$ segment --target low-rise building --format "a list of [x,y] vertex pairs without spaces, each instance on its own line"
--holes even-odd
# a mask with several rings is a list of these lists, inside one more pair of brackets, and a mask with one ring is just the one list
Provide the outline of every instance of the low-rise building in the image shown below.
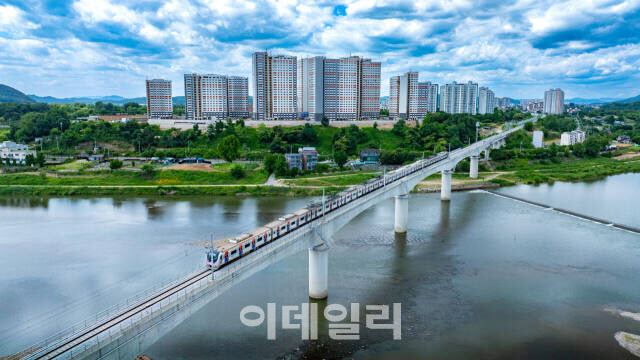
[[586,135],[584,131],[578,129],[570,132],[563,132],[561,135],[561,140],[560,145],[563,146],[568,146],[573,145],[576,143],[581,143],[585,141]]
[[302,168],[306,170],[312,170],[316,169],[318,158],[318,153],[315,147],[303,147],[298,149],[298,153],[302,156]]
[[377,149],[362,149],[360,153],[360,161],[365,162],[379,162],[380,156],[380,151]]
[[20,144],[13,142],[9,141],[5,141],[0,144],[0,158],[5,164],[7,160],[12,164],[22,165],[26,165],[26,156],[31,155],[36,156],[36,151],[32,150],[28,150],[28,145],[24,144]]
[[617,142],[623,144],[629,144],[631,143],[631,139],[630,136],[626,135],[622,135],[617,137]]
[[303,165],[302,154],[298,153],[287,153],[289,154],[285,154],[286,162],[287,160],[288,169],[297,168],[301,171],[303,169]]

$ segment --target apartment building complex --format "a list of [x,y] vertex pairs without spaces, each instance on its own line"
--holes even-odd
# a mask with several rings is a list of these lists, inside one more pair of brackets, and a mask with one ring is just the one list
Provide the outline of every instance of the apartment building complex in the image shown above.
[[255,52],[252,57],[253,104],[254,114],[254,119],[259,120],[294,120],[298,118],[297,81],[298,81],[297,70],[297,59],[293,56],[282,55],[272,56],[265,52]]
[[560,114],[564,113],[564,93],[561,89],[557,88],[558,89],[552,89],[545,91],[544,98],[544,114]]
[[380,115],[380,80],[381,72],[380,63],[354,56],[336,59],[330,59],[320,56],[300,59],[298,65],[298,109],[301,115],[316,120],[321,120],[324,116],[331,120],[350,120],[377,119]]
[[202,75],[193,73],[184,75],[185,93],[185,106],[186,118],[190,120],[236,118],[247,118],[249,115],[248,96],[248,79],[245,77],[231,76],[214,74],[206,74]]
[[479,87],[478,108],[478,114],[492,114],[496,108],[496,104],[495,95],[493,91],[486,87]]
[[158,79],[153,79],[151,80],[146,80],[146,96],[147,114],[148,118],[170,118],[173,116],[172,95],[172,85],[170,80]]
[[438,85],[427,82],[419,82],[419,76],[418,72],[408,72],[402,75],[390,77],[389,116],[392,118],[397,118],[417,120],[421,120],[429,112],[433,112],[437,111],[437,105]]
[[442,86],[440,90],[440,111],[455,114],[465,113],[475,115],[477,112],[478,84],[470,81],[468,83],[460,84],[455,82]]

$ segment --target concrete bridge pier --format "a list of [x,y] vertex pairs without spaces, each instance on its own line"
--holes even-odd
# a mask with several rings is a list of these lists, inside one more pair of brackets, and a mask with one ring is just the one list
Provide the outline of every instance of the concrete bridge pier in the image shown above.
[[403,194],[401,195],[395,196],[395,222],[394,229],[396,233],[407,233],[408,217],[408,206],[409,194]]
[[328,295],[328,256],[329,248],[324,242],[309,249],[309,297],[313,299],[326,299]]
[[451,189],[452,175],[453,171],[451,170],[443,170],[442,173],[441,194],[441,200],[444,201],[449,201],[451,198]]
[[490,148],[486,148],[484,151],[484,159],[485,161],[489,161]]
[[472,155],[470,158],[470,178],[478,178],[478,167],[479,155]]

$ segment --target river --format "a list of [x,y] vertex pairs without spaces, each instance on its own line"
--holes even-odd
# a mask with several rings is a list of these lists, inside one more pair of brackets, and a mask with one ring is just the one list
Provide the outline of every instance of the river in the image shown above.
[[[145,352],[153,359],[337,358],[380,359],[413,358],[481,359],[546,358],[616,359],[632,357],[612,337],[617,330],[640,333],[640,322],[617,316],[606,309],[640,312],[640,235],[627,232],[479,191],[453,193],[451,204],[440,202],[438,194],[412,194],[409,205],[410,219],[407,236],[393,234],[394,200],[386,200],[360,214],[333,238],[329,262],[329,299],[317,303],[322,310],[327,304],[367,304],[402,304],[402,340],[393,340],[390,330],[367,330],[363,313],[360,317],[360,341],[338,341],[327,338],[326,322],[322,322],[318,341],[301,341],[300,329],[283,329],[278,318],[277,340],[267,340],[266,324],[250,328],[241,323],[239,315],[243,307],[254,304],[266,310],[267,304],[298,305],[308,302],[307,253],[302,252],[278,262],[216,298]],[[234,235],[304,206],[310,199],[229,197],[188,199],[62,199],[0,199],[0,250],[0,355],[9,354],[156,284],[166,282],[203,264],[203,248],[192,243],[207,239],[212,232],[217,237]],[[640,218],[634,212],[640,201],[640,174],[626,174],[591,183],[556,183],[552,185],[507,187],[498,191],[640,228]]]

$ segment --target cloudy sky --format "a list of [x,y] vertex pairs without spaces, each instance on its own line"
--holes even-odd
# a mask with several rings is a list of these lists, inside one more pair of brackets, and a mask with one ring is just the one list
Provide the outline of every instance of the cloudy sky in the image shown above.
[[267,49],[274,54],[344,56],[355,54],[382,61],[382,95],[388,95],[388,76],[410,70],[419,71],[421,80],[441,83],[472,80],[494,89],[497,95],[518,98],[540,98],[549,87],[562,87],[568,97],[630,97],[640,94],[640,0],[617,1],[597,0],[562,1],[558,0],[507,1],[501,0],[469,1],[461,0],[379,1],[369,0],[304,2],[292,0],[255,2],[246,0],[172,0],[163,2],[144,0],[68,0],[30,1],[0,0],[0,81],[24,92],[61,97],[116,95],[131,97],[144,95],[144,78],[161,77],[173,80],[174,95],[183,95],[182,74],[186,72],[220,73],[250,76],[251,52]]

